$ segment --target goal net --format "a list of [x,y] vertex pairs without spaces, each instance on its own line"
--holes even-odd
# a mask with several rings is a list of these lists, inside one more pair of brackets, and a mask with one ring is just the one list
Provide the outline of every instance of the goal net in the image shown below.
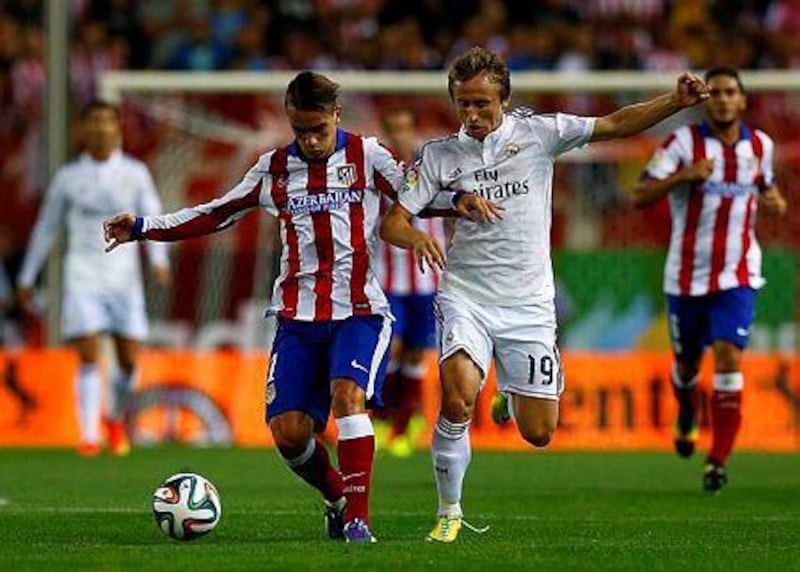
[[[567,348],[602,350],[665,349],[667,345],[661,278],[669,228],[669,213],[665,203],[637,210],[625,199],[653,151],[667,133],[686,121],[700,118],[698,109],[677,116],[642,135],[622,141],[591,145],[560,158],[555,174],[552,234],[562,340]],[[126,150],[149,162],[167,211],[212,199],[235,183],[260,154],[293,138],[283,112],[283,91],[294,74],[285,71],[262,74],[236,73],[115,72],[104,74],[99,84],[100,97],[122,104]],[[154,341],[162,345],[204,348],[224,346],[262,348],[269,333],[262,318],[280,255],[275,222],[263,214],[252,214],[224,232],[172,246],[175,280],[168,292],[153,288],[150,297]],[[446,75],[442,72],[341,72],[329,72],[342,86],[343,126],[358,133],[381,135],[381,115],[391,108],[410,107],[419,118],[419,142],[458,129],[446,91]],[[672,88],[675,74],[630,72],[555,74],[528,72],[512,76],[513,103],[545,112],[560,110],[583,115],[599,115]],[[754,348],[794,350],[800,288],[797,273],[800,244],[800,210],[795,206],[782,221],[759,217],[758,230],[764,251],[764,271],[769,283],[759,297],[751,344]],[[790,197],[800,178],[800,141],[795,127],[800,117],[800,73],[749,72],[743,78],[749,94],[747,120],[770,134],[778,144],[776,171],[781,185]]]

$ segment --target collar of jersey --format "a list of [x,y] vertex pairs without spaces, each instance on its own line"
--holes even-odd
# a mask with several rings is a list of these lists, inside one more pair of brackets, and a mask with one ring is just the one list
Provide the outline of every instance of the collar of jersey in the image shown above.
[[99,161],[95,159],[90,155],[88,151],[84,151],[81,155],[83,160],[93,164],[101,165],[105,164],[109,164],[118,160],[122,157],[123,153],[118,147],[117,149],[113,150],[108,159],[104,161]]
[[[699,128],[700,132],[703,137],[716,139],[717,138],[714,134],[709,124],[705,119],[700,123]],[[743,122],[740,121],[740,141],[745,140],[749,140],[751,137],[751,131],[750,127]]]
[[[330,156],[320,159],[310,160],[304,157],[296,140],[294,140],[288,147],[288,152],[289,156],[298,158],[306,162],[321,161],[326,161]],[[348,139],[348,133],[341,129],[337,129],[336,136],[336,145],[332,154],[337,152],[346,147]]]
[[513,128],[511,120],[504,113],[500,126],[486,135],[482,142],[469,136],[463,126],[459,129],[458,138],[460,142],[479,147],[484,147],[488,145],[491,149],[498,143],[503,141],[509,138]]

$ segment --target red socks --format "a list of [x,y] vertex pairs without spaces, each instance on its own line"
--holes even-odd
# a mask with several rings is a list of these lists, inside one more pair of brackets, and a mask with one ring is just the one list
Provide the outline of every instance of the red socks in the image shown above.
[[721,465],[725,465],[727,459],[732,451],[735,439],[741,424],[741,391],[723,391],[715,390],[711,400],[711,416],[713,435],[712,446],[708,456],[708,461]]
[[336,419],[337,426],[339,431],[338,456],[344,487],[343,491],[347,501],[345,520],[349,522],[355,518],[359,518],[369,525],[369,497],[375,447],[374,431],[368,414],[362,413]]
[[326,501],[333,502],[344,496],[344,487],[341,474],[332,466],[326,447],[317,439],[311,441],[306,451],[297,458],[286,461],[290,468],[307,483],[321,492]]

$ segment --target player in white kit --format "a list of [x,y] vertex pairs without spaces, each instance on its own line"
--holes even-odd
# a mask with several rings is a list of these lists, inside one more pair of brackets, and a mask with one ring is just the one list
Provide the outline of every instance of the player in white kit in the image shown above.
[[[61,320],[62,336],[75,347],[80,360],[77,384],[78,414],[80,434],[79,453],[90,456],[101,452],[102,389],[98,365],[100,334],[107,332],[113,336],[119,370],[112,382],[111,401],[108,413],[109,448],[113,454],[125,455],[129,447],[124,425],[124,416],[134,380],[135,358],[148,331],[140,255],[136,249],[121,250],[106,256],[102,220],[124,209],[156,214],[161,210],[160,201],[147,166],[120,151],[121,129],[119,111],[112,105],[102,102],[93,102],[83,111],[81,128],[85,151],[75,160],[58,170],[51,183],[34,229],[18,280],[19,296],[22,306],[29,306],[33,285],[63,224],[66,231],[67,246],[64,262],[62,316]],[[166,247],[158,243],[147,244],[150,266],[156,279],[164,285],[170,279]]]
[[[436,347],[435,320],[433,310],[434,299],[439,280],[439,272],[421,271],[412,252],[381,241],[376,257],[376,272],[395,318],[384,392],[384,403],[388,409],[381,416],[391,425],[384,428],[385,439],[376,439],[376,444],[396,456],[408,456],[413,452],[417,435],[423,429],[420,409],[422,398],[422,385],[427,372],[426,352]],[[389,148],[407,165],[413,164],[418,151],[416,136],[417,132],[417,116],[411,108],[399,107],[387,111],[382,116],[383,131]],[[415,216],[412,223],[416,228],[429,234],[441,244],[445,244],[445,225],[441,217],[420,218]],[[384,200],[385,211],[392,205],[390,201]],[[380,421],[376,426],[376,436],[381,425]]]
[[407,185],[380,227],[383,239],[413,251],[424,260],[438,262],[441,253],[430,250],[430,240],[411,226],[409,219],[443,190],[456,190],[490,199],[503,210],[502,219],[491,225],[457,220],[438,297],[442,403],[432,442],[432,455],[439,499],[436,525],[427,538],[432,541],[454,542],[463,523],[461,503],[463,482],[471,455],[468,429],[477,396],[494,356],[499,391],[508,397],[508,415],[515,419],[521,436],[537,448],[549,444],[558,422],[559,399],[564,387],[556,340],[553,275],[550,256],[550,237],[553,164],[558,155],[589,142],[623,137],[642,131],[683,108],[694,105],[706,97],[706,86],[700,78],[686,72],[679,77],[674,91],[640,104],[630,105],[603,117],[580,117],[563,113],[539,114],[525,107],[506,112],[510,97],[510,72],[501,57],[477,46],[452,62],[447,83],[462,127],[457,134],[427,143],[407,180]]

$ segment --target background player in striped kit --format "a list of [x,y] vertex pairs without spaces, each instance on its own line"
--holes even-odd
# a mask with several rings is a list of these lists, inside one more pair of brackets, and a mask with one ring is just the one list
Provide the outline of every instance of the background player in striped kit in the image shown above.
[[494,359],[498,388],[508,400],[507,413],[515,419],[520,436],[537,448],[548,445],[557,427],[560,397],[564,386],[556,340],[553,272],[550,257],[550,235],[553,165],[559,154],[592,141],[616,139],[637,133],[705,97],[705,83],[689,72],[679,76],[674,91],[601,117],[581,117],[565,113],[541,114],[523,107],[506,112],[511,96],[510,71],[501,56],[476,46],[450,64],[448,88],[462,127],[458,133],[425,144],[401,194],[381,225],[381,237],[393,243],[418,252],[430,239],[410,225],[410,218],[445,188],[490,198],[503,211],[501,220],[488,226],[458,219],[447,255],[447,264],[437,298],[442,388],[441,410],[432,441],[432,456],[439,500],[436,523],[427,538],[435,542],[454,542],[464,522],[461,502],[464,479],[471,459],[469,428],[477,396]]
[[[376,430],[387,419],[390,425],[378,433],[380,447],[385,447],[392,455],[405,456],[412,454],[415,439],[422,428],[423,418],[418,415],[421,404],[422,381],[428,371],[424,352],[435,347],[435,321],[433,313],[433,302],[439,279],[438,267],[422,271],[409,251],[381,241],[376,260],[376,271],[395,318],[384,395],[386,412],[376,424]],[[387,145],[407,166],[414,162],[417,150],[416,141],[417,117],[411,108],[400,107],[387,111],[382,117],[383,130]],[[414,218],[413,225],[445,245],[445,231],[443,218]],[[384,205],[388,210],[390,203],[385,200]]]
[[[101,221],[119,210],[135,210],[148,214],[160,213],[161,204],[150,174],[145,164],[120,151],[121,131],[119,111],[113,105],[94,101],[83,110],[81,128],[85,151],[79,158],[58,170],[51,183],[34,229],[18,279],[19,299],[24,310],[29,311],[33,284],[62,225],[66,226],[67,246],[64,268],[62,315],[62,336],[71,343],[79,354],[80,364],[77,382],[78,412],[81,441],[78,452],[89,456],[98,454],[101,449],[102,390],[98,365],[101,332],[112,334],[119,369],[113,379],[107,426],[110,451],[123,456],[130,449],[123,421],[134,381],[136,356],[147,333],[147,318],[139,252],[132,249],[105,256]],[[164,285],[170,281],[166,245],[148,245],[149,264],[157,281]]]
[[667,296],[670,332],[675,359],[672,378],[679,409],[675,432],[675,446],[679,456],[690,457],[694,451],[697,435],[696,412],[696,388],[701,357],[707,344],[712,346],[715,367],[714,390],[711,402],[712,428],[712,447],[707,457],[703,480],[705,491],[718,491],[728,482],[725,466],[741,422],[741,393],[744,381],[740,368],[741,355],[748,342],[756,290],[766,283],[761,274],[761,251],[755,235],[756,214],[759,206],[772,215],[784,215],[787,204],[775,181],[773,170],[774,143],[766,133],[743,122],[741,117],[746,108],[746,94],[736,68],[718,67],[705,73],[710,95],[705,105],[706,121],[677,129],[669,136],[652,158],[633,196],[637,204],[646,205],[668,195],[671,209],[672,229],[664,276],[664,290]]
[[[290,145],[264,153],[237,184],[221,198],[167,215],[140,217],[130,214],[117,215],[104,223],[109,250],[134,239],[180,240],[222,230],[259,206],[279,219],[282,248],[280,273],[275,282],[271,311],[277,315],[278,325],[266,381],[267,421],[283,459],[292,470],[324,496],[326,529],[330,538],[344,538],[349,542],[376,542],[369,525],[369,499],[374,452],[374,431],[365,407],[370,400],[379,404],[391,331],[390,308],[372,268],[381,194],[395,195],[403,180],[404,168],[376,139],[337,129],[342,112],[337,100],[339,85],[321,74],[304,70],[287,85],[284,107],[296,139]],[[331,410],[337,424],[339,471],[331,464],[326,448],[314,434],[324,430]],[[457,201],[466,214],[479,214],[487,205],[481,200]],[[432,258],[440,255],[432,238],[427,246]],[[453,196],[446,198],[445,205],[452,205]]]

